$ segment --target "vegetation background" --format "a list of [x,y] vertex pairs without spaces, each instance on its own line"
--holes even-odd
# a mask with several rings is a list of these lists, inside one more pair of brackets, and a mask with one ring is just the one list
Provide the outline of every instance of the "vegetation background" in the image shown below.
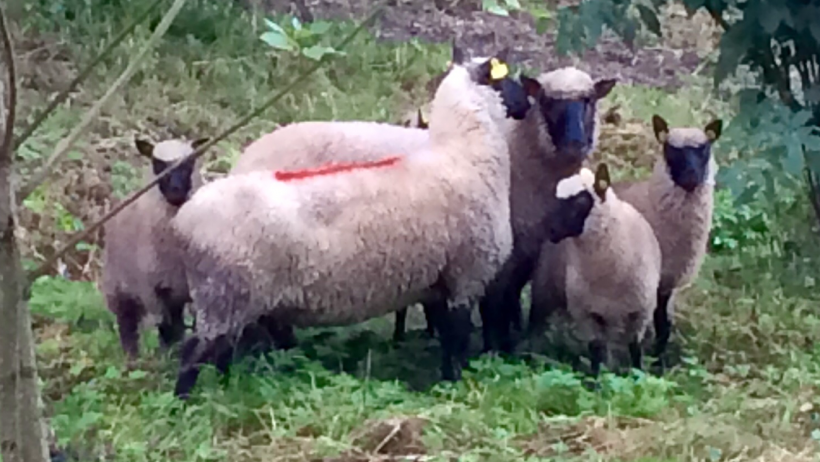
[[[206,168],[209,178],[225,174],[245,143],[281,124],[308,119],[394,120],[430,99],[431,79],[446,67],[451,37],[476,53],[512,46],[511,60],[531,73],[573,63],[597,77],[615,75],[622,81],[606,102],[598,158],[607,160],[621,179],[647,174],[659,151],[647,120],[656,112],[675,125],[703,125],[716,116],[730,122],[714,152],[722,169],[711,249],[697,282],[677,298],[679,365],[662,379],[636,373],[630,378],[606,374],[600,392],[589,392],[568,364],[556,361],[556,356],[524,351],[519,361],[480,357],[457,385],[437,383],[438,344],[416,331],[399,347],[390,343],[391,319],[378,319],[353,328],[300,331],[300,349],[240,363],[226,388],[210,370],[200,379],[198,394],[184,407],[172,395],[176,361],[157,353],[156,335],[147,335],[139,369],[126,372],[114,322],[96,287],[103,234],[97,232],[62,258],[52,273],[37,280],[31,294],[39,371],[55,446],[70,460],[165,461],[275,461],[283,460],[372,461],[427,460],[816,461],[820,442],[820,317],[817,306],[818,226],[804,177],[816,142],[809,84],[797,98],[805,103],[797,108],[776,91],[760,92],[776,84],[755,74],[755,64],[740,59],[762,40],[753,33],[773,35],[807,11],[789,10],[769,29],[770,15],[750,15],[757,27],[730,34],[704,10],[690,18],[678,3],[589,0],[583,3],[500,0],[393,0],[377,24],[341,52],[330,45],[367,14],[371,3],[363,0],[311,0],[300,8],[280,0],[188,0],[161,43],[69,154],[56,175],[25,201],[21,217],[26,268],[42,263],[73,234],[102,216],[112,202],[140,186],[144,165],[132,145],[135,134],[152,138],[213,136],[243,116],[325,54],[341,54],[264,115],[209,151]],[[18,3],[16,44],[21,96],[19,125],[26,123],[146,5],[122,0],[33,0]],[[29,176],[122,70],[158,23],[163,6],[108,56],[85,83],[17,150],[19,174]],[[688,6],[716,8],[734,2],[688,2]],[[411,325],[419,329],[423,320],[414,312]]]

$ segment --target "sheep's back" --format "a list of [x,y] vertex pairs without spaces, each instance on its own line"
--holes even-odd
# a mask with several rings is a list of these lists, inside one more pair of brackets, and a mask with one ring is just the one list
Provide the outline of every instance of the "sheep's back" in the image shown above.
[[381,123],[357,121],[331,122],[310,121],[287,125],[263,136],[246,147],[230,174],[234,175],[260,170],[293,169],[315,167],[330,162],[350,162],[378,160],[390,156],[406,156],[422,149],[426,146],[428,138],[426,130],[403,127]]

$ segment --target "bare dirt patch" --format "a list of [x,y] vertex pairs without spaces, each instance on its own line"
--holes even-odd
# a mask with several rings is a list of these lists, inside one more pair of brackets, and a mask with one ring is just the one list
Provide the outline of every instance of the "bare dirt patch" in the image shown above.
[[336,458],[317,459],[312,462],[381,462],[418,459],[427,453],[422,441],[422,434],[427,421],[422,418],[414,416],[397,416],[387,419],[367,422],[362,427],[351,434],[351,438],[357,449],[348,452]]
[[[447,42],[454,38],[460,45],[475,53],[482,53],[507,47],[511,50],[510,59],[527,66],[544,70],[570,65],[574,65],[590,73],[593,77],[614,76],[622,81],[672,89],[681,86],[680,76],[690,74],[700,65],[702,57],[715,46],[716,31],[707,15],[699,14],[689,20],[680,6],[674,5],[663,12],[665,40],[658,47],[630,49],[623,41],[609,34],[594,48],[578,58],[557,55],[555,51],[555,30],[542,35],[537,34],[532,16],[524,12],[513,12],[508,18],[481,11],[481,2],[468,0],[450,2],[422,0],[393,0],[373,32],[384,40],[405,41],[414,37],[433,42]],[[365,0],[305,0],[307,8],[316,19],[360,19],[366,15],[372,2]],[[250,0],[268,11],[297,13],[297,9],[290,0]]]

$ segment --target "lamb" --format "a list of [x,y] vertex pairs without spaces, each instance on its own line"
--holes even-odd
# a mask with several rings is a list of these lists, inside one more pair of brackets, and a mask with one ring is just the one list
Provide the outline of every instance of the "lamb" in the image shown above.
[[[627,344],[633,368],[642,369],[642,353],[640,344],[655,306],[655,296],[660,283],[662,260],[660,244],[647,220],[629,203],[619,198],[610,186],[608,166],[602,162],[594,175],[588,168],[582,168],[578,174],[561,180],[556,187],[557,205],[549,217],[549,242],[561,253],[562,279],[553,280],[554,284],[565,289],[566,307],[577,326],[580,337],[587,342],[593,375],[597,376],[608,355],[608,343]],[[546,273],[537,273],[533,281],[541,282],[539,276]],[[552,259],[552,265],[557,264],[557,259]],[[548,268],[541,264],[539,270]]]
[[614,79],[593,80],[588,74],[574,67],[565,67],[545,73],[534,79],[524,75],[520,77],[523,88],[536,103],[522,122],[514,122],[508,137],[512,169],[510,204],[514,237],[514,251],[480,302],[484,327],[484,351],[499,349],[503,352],[512,352],[513,344],[509,331],[511,324],[520,330],[520,293],[531,277],[547,234],[545,223],[548,211],[555,203],[555,187],[560,180],[576,173],[596,147],[599,129],[597,102],[608,95],[617,83]]
[[214,362],[223,373],[227,368],[233,342],[240,330],[263,315],[293,327],[347,325],[399,310],[411,303],[422,301],[435,304],[436,322],[443,343],[442,377],[457,381],[469,338],[455,328],[512,250],[509,208],[509,156],[500,125],[506,116],[504,102],[492,85],[505,76],[507,67],[494,58],[463,61],[456,48],[453,67],[441,83],[431,105],[429,143],[413,155],[389,157],[367,165],[336,166],[315,171],[257,171],[224,177],[203,187],[176,215],[173,228],[183,243],[185,267],[197,320],[196,333],[185,341],[175,393],[185,399],[196,381],[201,363]]
[[657,307],[654,314],[655,341],[652,356],[657,358],[654,366],[660,374],[664,369],[664,354],[671,334],[673,307],[670,299],[676,291],[689,285],[696,277],[705,256],[712,223],[714,186],[717,166],[711,153],[712,144],[719,139],[722,131],[722,121],[716,118],[702,129],[692,127],[671,129],[662,117],[654,114],[652,121],[656,139],[661,143],[663,155],[656,162],[653,173],[648,179],[638,182],[625,182],[614,186],[616,192],[644,215],[655,231],[663,253],[663,266],[661,280],[657,295]]
[[[184,332],[183,309],[189,298],[183,268],[176,254],[177,244],[171,232],[171,221],[180,207],[202,183],[199,171],[200,163],[193,159],[179,166],[161,180],[157,186],[142,196],[108,222],[104,229],[106,242],[103,253],[103,271],[101,287],[108,307],[117,317],[121,345],[131,364],[139,357],[139,325],[158,325],[160,343],[164,349],[183,338]],[[170,165],[190,154],[209,139],[202,138],[190,142],[177,139],[166,140],[155,145],[142,139],[134,139],[138,152],[151,160],[152,170],[145,175],[149,179],[160,174]]]

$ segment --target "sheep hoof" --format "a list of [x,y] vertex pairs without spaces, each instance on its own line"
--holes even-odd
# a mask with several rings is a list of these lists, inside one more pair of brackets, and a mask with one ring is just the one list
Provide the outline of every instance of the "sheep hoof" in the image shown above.
[[658,358],[652,363],[651,370],[652,374],[658,377],[664,375],[666,367],[665,362],[662,358]]
[[457,382],[461,380],[462,374],[461,365],[454,365],[451,367],[447,367],[442,369],[442,380],[450,382]]

